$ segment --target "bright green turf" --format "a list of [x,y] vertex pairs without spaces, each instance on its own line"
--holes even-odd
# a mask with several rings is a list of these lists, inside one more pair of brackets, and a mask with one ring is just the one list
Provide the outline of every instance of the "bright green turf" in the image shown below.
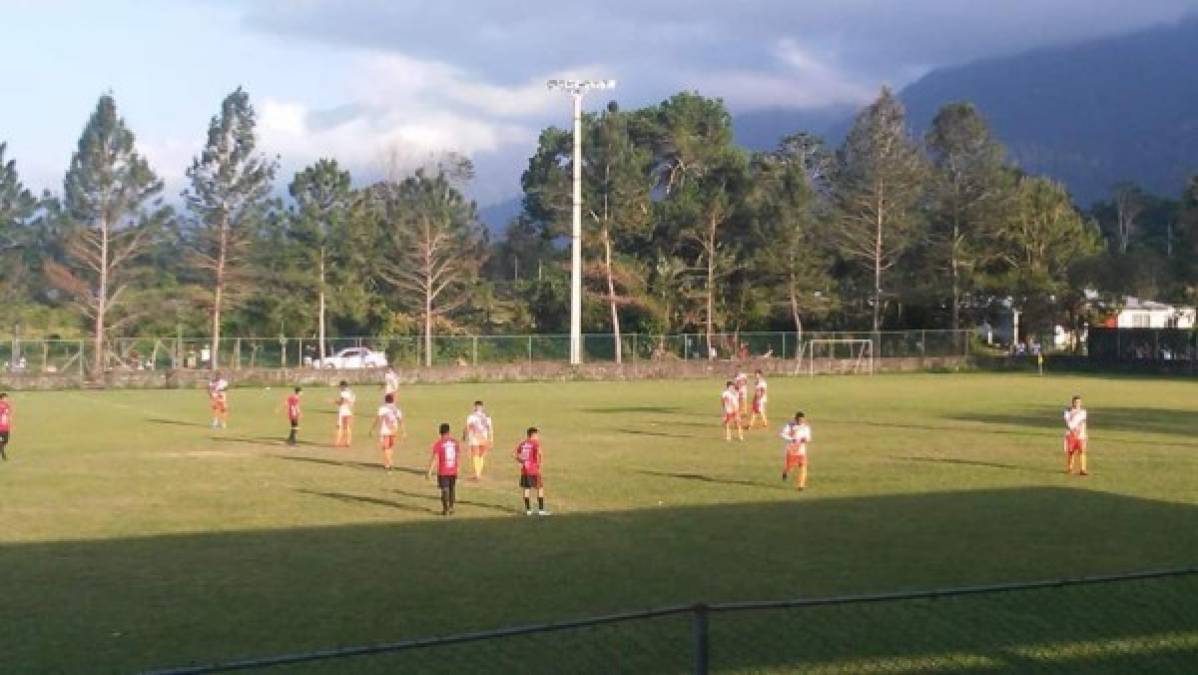
[[[355,449],[333,450],[331,390],[308,390],[301,448],[283,447],[282,390],[235,389],[231,429],[212,432],[202,392],[66,392],[13,394],[17,426],[0,482],[0,670],[117,671],[441,634],[676,604],[871,592],[1107,573],[1198,564],[1198,382],[971,374],[771,380],[771,430],[753,432],[745,443],[725,444],[718,426],[719,381],[420,386],[400,394],[411,437],[398,454],[403,470],[386,476],[365,433],[376,392],[360,388]],[[786,668],[785,649],[817,623],[845,637],[837,650],[821,637],[821,663],[861,672],[875,661],[915,667],[931,654],[962,652],[961,668],[975,661],[979,635],[1014,644],[989,664],[1026,671],[1032,663],[1121,670],[1182,649],[1198,656],[1198,615],[1192,610],[1144,631],[1182,636],[1165,648],[1129,648],[1122,661],[1096,647],[1140,630],[1117,623],[1141,604],[1198,587],[1143,582],[1136,592],[1104,592],[1052,623],[1067,596],[1006,597],[992,613],[1011,635],[962,628],[978,612],[945,604],[937,628],[916,631],[899,608],[838,610],[766,621],[776,634],[755,627],[763,618],[713,618],[714,664],[746,672]],[[588,635],[542,639],[537,647],[493,659],[483,647],[456,649],[446,671],[572,671],[556,659],[598,650],[596,670],[686,670],[689,633],[684,618],[661,629],[597,629]],[[457,517],[440,519],[435,490],[422,476],[437,421],[449,420],[457,431],[473,398],[486,399],[500,437],[482,484],[461,483]],[[550,519],[524,518],[509,450],[529,423],[543,427]],[[775,436],[784,414],[802,407],[813,421],[811,488],[801,495],[780,481],[781,447]],[[1073,392],[1083,392],[1091,412],[1091,477],[1062,475],[1061,410]],[[400,667],[384,657],[323,666],[326,672]],[[620,632],[664,636],[606,651],[600,645]],[[1046,661],[1010,661],[1043,647]]]

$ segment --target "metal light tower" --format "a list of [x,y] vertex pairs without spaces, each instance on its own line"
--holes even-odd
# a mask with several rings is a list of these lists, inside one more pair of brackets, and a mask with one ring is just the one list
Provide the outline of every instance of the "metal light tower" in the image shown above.
[[586,91],[613,89],[616,85],[615,80],[548,80],[547,85],[550,90],[561,90],[572,96],[573,102],[573,198],[572,231],[570,334],[570,364],[579,366],[582,362],[583,350],[581,328],[582,280],[581,239],[582,199],[582,101]]

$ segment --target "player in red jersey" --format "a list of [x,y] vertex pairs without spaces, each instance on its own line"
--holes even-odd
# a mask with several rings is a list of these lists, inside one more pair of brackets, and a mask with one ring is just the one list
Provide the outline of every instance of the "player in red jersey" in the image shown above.
[[530,493],[533,488],[537,490],[537,515],[546,516],[551,514],[545,509],[544,500],[544,490],[542,474],[543,452],[539,438],[539,430],[535,427],[530,427],[526,433],[526,439],[517,446],[514,452],[515,459],[521,466],[520,486],[523,492],[523,498],[526,509],[524,515],[533,515],[530,499]]
[[726,381],[726,387],[721,396],[723,415],[723,424],[725,432],[726,441],[731,441],[732,429],[735,428],[739,440],[743,441],[743,434],[740,415],[739,395],[733,380]]
[[782,478],[785,482],[790,472],[797,467],[796,488],[801,491],[805,489],[807,481],[807,446],[812,438],[811,429],[803,412],[798,412],[792,421],[788,422],[781,432],[781,437],[786,443],[784,452],[785,462]]
[[377,427],[380,431],[379,446],[383,456],[384,470],[391,471],[393,467],[393,451],[399,434],[406,438],[406,428],[402,412],[395,404],[395,396],[392,392],[385,395],[383,405],[378,409],[376,417],[369,431],[369,435],[373,436],[374,431]]
[[215,372],[209,382],[208,387],[208,393],[213,417],[211,425],[213,429],[219,428],[223,429],[227,427],[229,412],[228,408],[227,391],[229,387],[229,383],[219,372]]
[[9,441],[10,437],[12,422],[12,410],[6,392],[0,392],[0,459],[7,461],[6,447]]
[[456,481],[458,473],[460,454],[460,442],[453,438],[450,432],[452,427],[447,423],[442,423],[439,428],[440,438],[433,444],[427,476],[430,481],[436,471],[441,501],[443,509],[441,515],[445,516],[453,514],[456,498]]
[[755,428],[757,419],[760,418],[762,428],[768,428],[768,421],[766,412],[767,398],[767,383],[761,370],[756,370],[755,375],[754,395],[752,402],[752,411],[748,426],[749,430]]
[[1079,463],[1079,475],[1088,476],[1086,456],[1088,441],[1088,431],[1087,427],[1088,415],[1082,404],[1082,397],[1074,396],[1071,401],[1070,407],[1064,412],[1064,419],[1066,426],[1066,431],[1064,439],[1064,449],[1066,456],[1066,474],[1072,474],[1075,455]]
[[285,405],[290,426],[290,432],[286,443],[291,446],[297,445],[297,435],[301,417],[302,416],[301,401],[302,388],[297,386],[292,393],[286,398]]

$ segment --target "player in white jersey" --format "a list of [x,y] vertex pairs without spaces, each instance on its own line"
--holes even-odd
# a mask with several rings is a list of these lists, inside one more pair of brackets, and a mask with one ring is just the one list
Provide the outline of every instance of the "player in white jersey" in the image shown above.
[[1066,456],[1066,474],[1072,474],[1075,456],[1077,456],[1079,464],[1079,475],[1088,476],[1086,455],[1088,440],[1088,415],[1082,404],[1081,396],[1073,396],[1070,406],[1064,413],[1064,418],[1066,429],[1064,440],[1064,449]]
[[721,396],[721,400],[723,416],[723,424],[726,441],[731,441],[733,428],[735,428],[738,439],[744,441],[740,412],[740,399],[734,380],[730,380],[726,382],[726,387]]
[[752,402],[752,407],[751,416],[749,421],[748,428],[752,429],[756,427],[757,418],[760,418],[762,428],[768,428],[768,420],[766,411],[767,401],[767,383],[761,370],[756,370],[755,375],[754,394]]
[[337,406],[337,423],[334,447],[350,447],[352,443],[352,422],[356,397],[350,389],[346,381],[340,381],[338,396],[333,403]]
[[391,472],[393,465],[393,450],[397,442],[397,437],[406,438],[406,426],[402,412],[395,403],[395,395],[390,393],[385,395],[383,404],[379,408],[369,433],[373,435],[375,429],[379,429],[379,446],[382,453],[384,469]]
[[474,481],[480,480],[485,464],[486,455],[494,443],[494,427],[492,419],[486,412],[482,401],[475,401],[473,410],[466,418],[463,434],[463,439],[470,452],[474,473]]
[[394,368],[389,366],[384,375],[384,397],[391,395],[397,398],[400,383],[398,375]]
[[208,384],[208,392],[212,414],[212,428],[227,428],[228,416],[228,408],[227,391],[230,383],[217,371],[213,375]]
[[738,371],[734,378],[735,388],[738,398],[738,410],[741,417],[741,425],[746,427],[744,417],[749,411],[748,388],[748,376],[742,371]]
[[785,425],[780,435],[785,442],[784,457],[784,469],[781,480],[786,481],[791,471],[797,467],[796,488],[801,491],[805,489],[807,481],[807,447],[812,438],[811,428],[803,412],[798,412],[793,419]]

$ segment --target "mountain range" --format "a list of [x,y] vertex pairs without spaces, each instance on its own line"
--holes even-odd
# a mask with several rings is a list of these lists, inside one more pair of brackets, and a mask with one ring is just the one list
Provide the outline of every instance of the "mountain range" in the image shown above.
[[[1182,21],[1127,34],[936,69],[901,90],[900,97],[907,108],[912,132],[921,136],[942,104],[968,100],[978,107],[1009,152],[1012,160],[1029,172],[1051,176],[1065,183],[1080,206],[1109,197],[1113,184],[1130,180],[1152,192],[1176,198],[1190,175],[1198,172],[1198,16]],[[779,137],[801,129],[821,135],[835,147],[850,127],[853,114],[838,106],[814,111],[766,111],[737,116],[734,120],[737,136],[748,148],[771,148]]]

